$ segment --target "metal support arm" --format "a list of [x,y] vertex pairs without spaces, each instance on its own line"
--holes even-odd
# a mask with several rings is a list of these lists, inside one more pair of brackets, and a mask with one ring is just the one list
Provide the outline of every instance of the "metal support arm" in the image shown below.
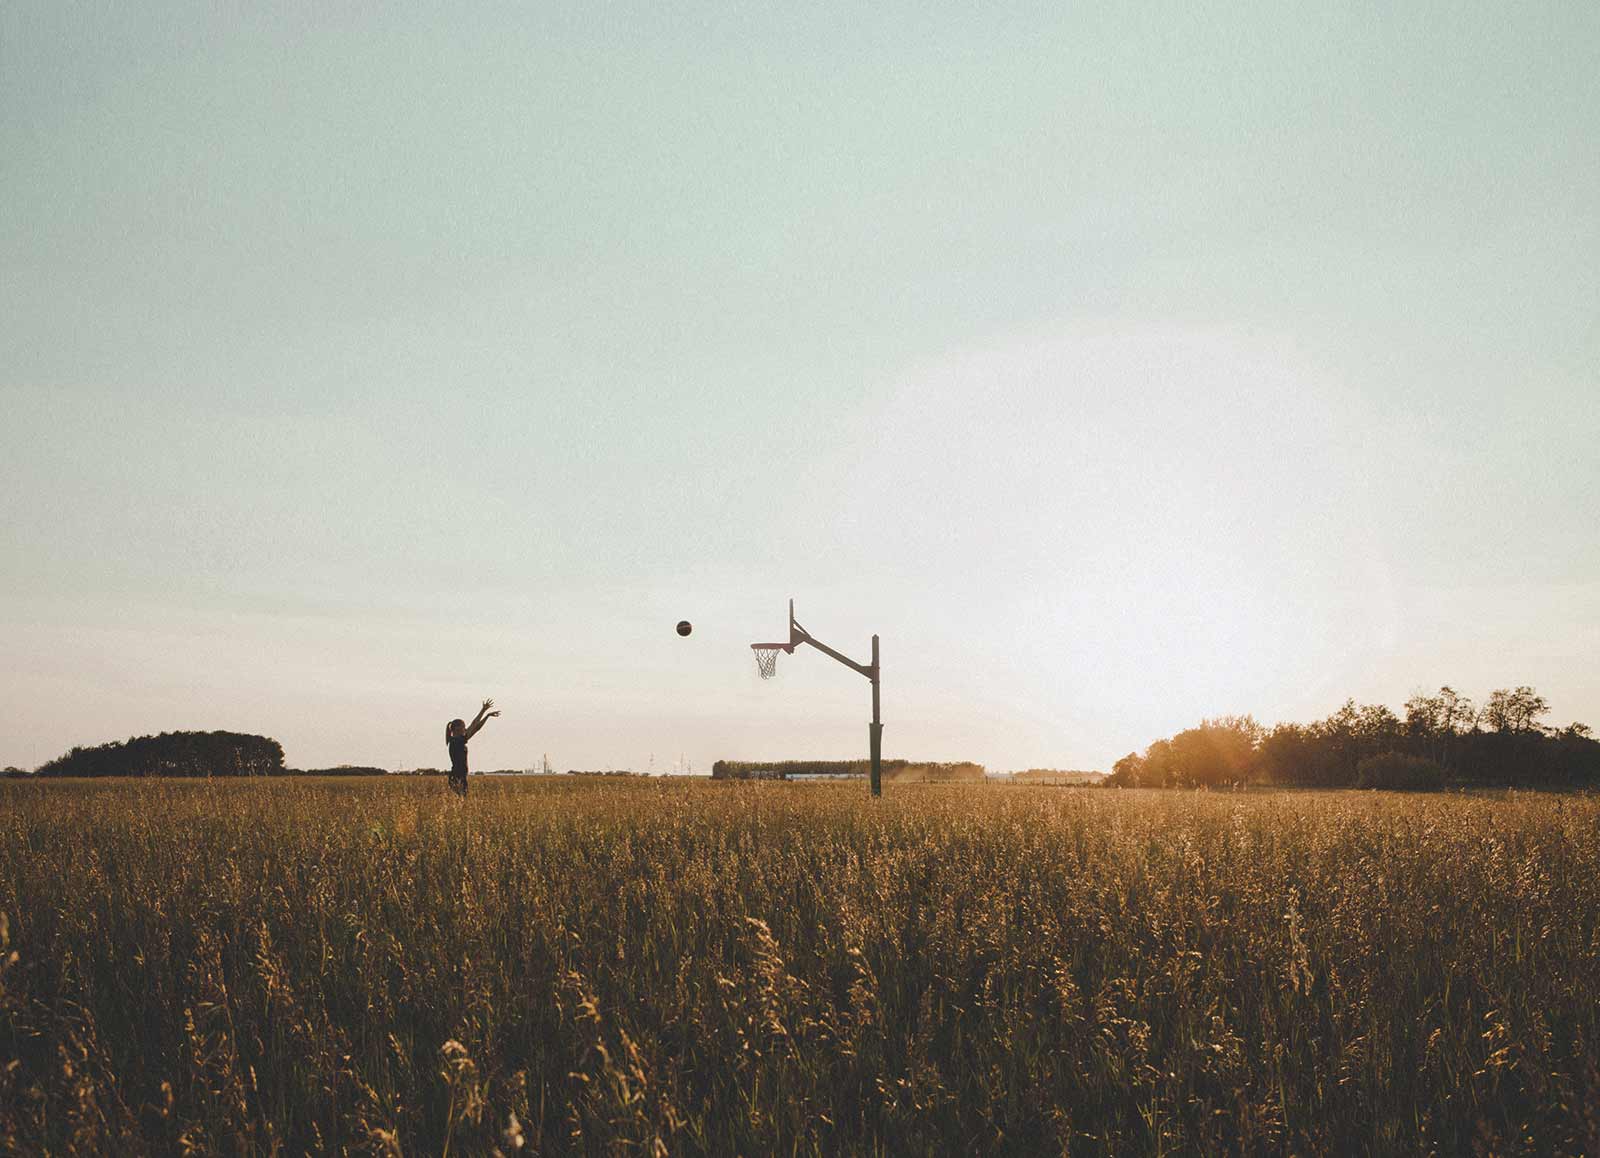
[[815,639],[797,624],[796,628],[800,637],[799,642],[806,643],[871,680],[876,680],[877,675],[875,666],[863,665],[853,660],[829,646]]

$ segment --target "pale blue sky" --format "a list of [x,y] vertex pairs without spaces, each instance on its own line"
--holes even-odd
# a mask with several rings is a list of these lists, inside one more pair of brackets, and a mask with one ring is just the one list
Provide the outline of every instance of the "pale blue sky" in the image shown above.
[[224,727],[277,735],[293,763],[440,764],[442,722],[493,693],[506,712],[473,746],[478,767],[526,766],[547,750],[560,768],[864,753],[866,683],[813,652],[781,660],[777,684],[757,682],[746,643],[781,633],[788,596],[820,638],[860,655],[882,634],[887,754],[1028,766],[1098,766],[1210,713],[1308,719],[1350,695],[1397,704],[1414,689],[1536,684],[1565,720],[1600,722],[1600,458],[1600,10],[1591,4],[858,6],[420,5],[332,15],[327,6],[22,4],[0,8],[0,633],[0,762],[33,766],[70,746],[171,728]]

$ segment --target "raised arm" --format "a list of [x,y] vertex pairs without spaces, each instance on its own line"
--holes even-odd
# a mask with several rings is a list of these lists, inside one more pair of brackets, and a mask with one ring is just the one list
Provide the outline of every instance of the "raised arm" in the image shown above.
[[485,699],[479,712],[465,732],[465,738],[469,739],[478,732],[489,718],[498,716],[500,712],[494,709],[493,699]]

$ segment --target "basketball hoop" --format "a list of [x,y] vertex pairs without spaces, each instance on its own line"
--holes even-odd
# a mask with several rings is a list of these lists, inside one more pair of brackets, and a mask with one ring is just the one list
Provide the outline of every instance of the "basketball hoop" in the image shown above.
[[777,655],[781,651],[792,653],[792,647],[788,645],[772,643],[766,644],[751,644],[755,656],[760,677],[765,680],[773,678],[776,674]]
[[755,654],[759,676],[766,681],[776,675],[777,654],[780,650],[792,654],[797,646],[805,643],[868,679],[871,684],[872,718],[869,727],[870,781],[872,797],[881,796],[881,750],[882,728],[879,697],[880,669],[879,636],[871,636],[871,663],[863,664],[836,650],[812,636],[795,620],[793,599],[789,603],[789,637],[787,642],[751,643],[751,647]]

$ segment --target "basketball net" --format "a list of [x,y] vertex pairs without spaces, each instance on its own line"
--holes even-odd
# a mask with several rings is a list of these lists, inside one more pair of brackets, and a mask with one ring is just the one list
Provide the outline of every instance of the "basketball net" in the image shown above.
[[774,677],[776,673],[777,654],[784,649],[781,645],[751,645],[755,655],[759,674],[762,679],[769,679]]

